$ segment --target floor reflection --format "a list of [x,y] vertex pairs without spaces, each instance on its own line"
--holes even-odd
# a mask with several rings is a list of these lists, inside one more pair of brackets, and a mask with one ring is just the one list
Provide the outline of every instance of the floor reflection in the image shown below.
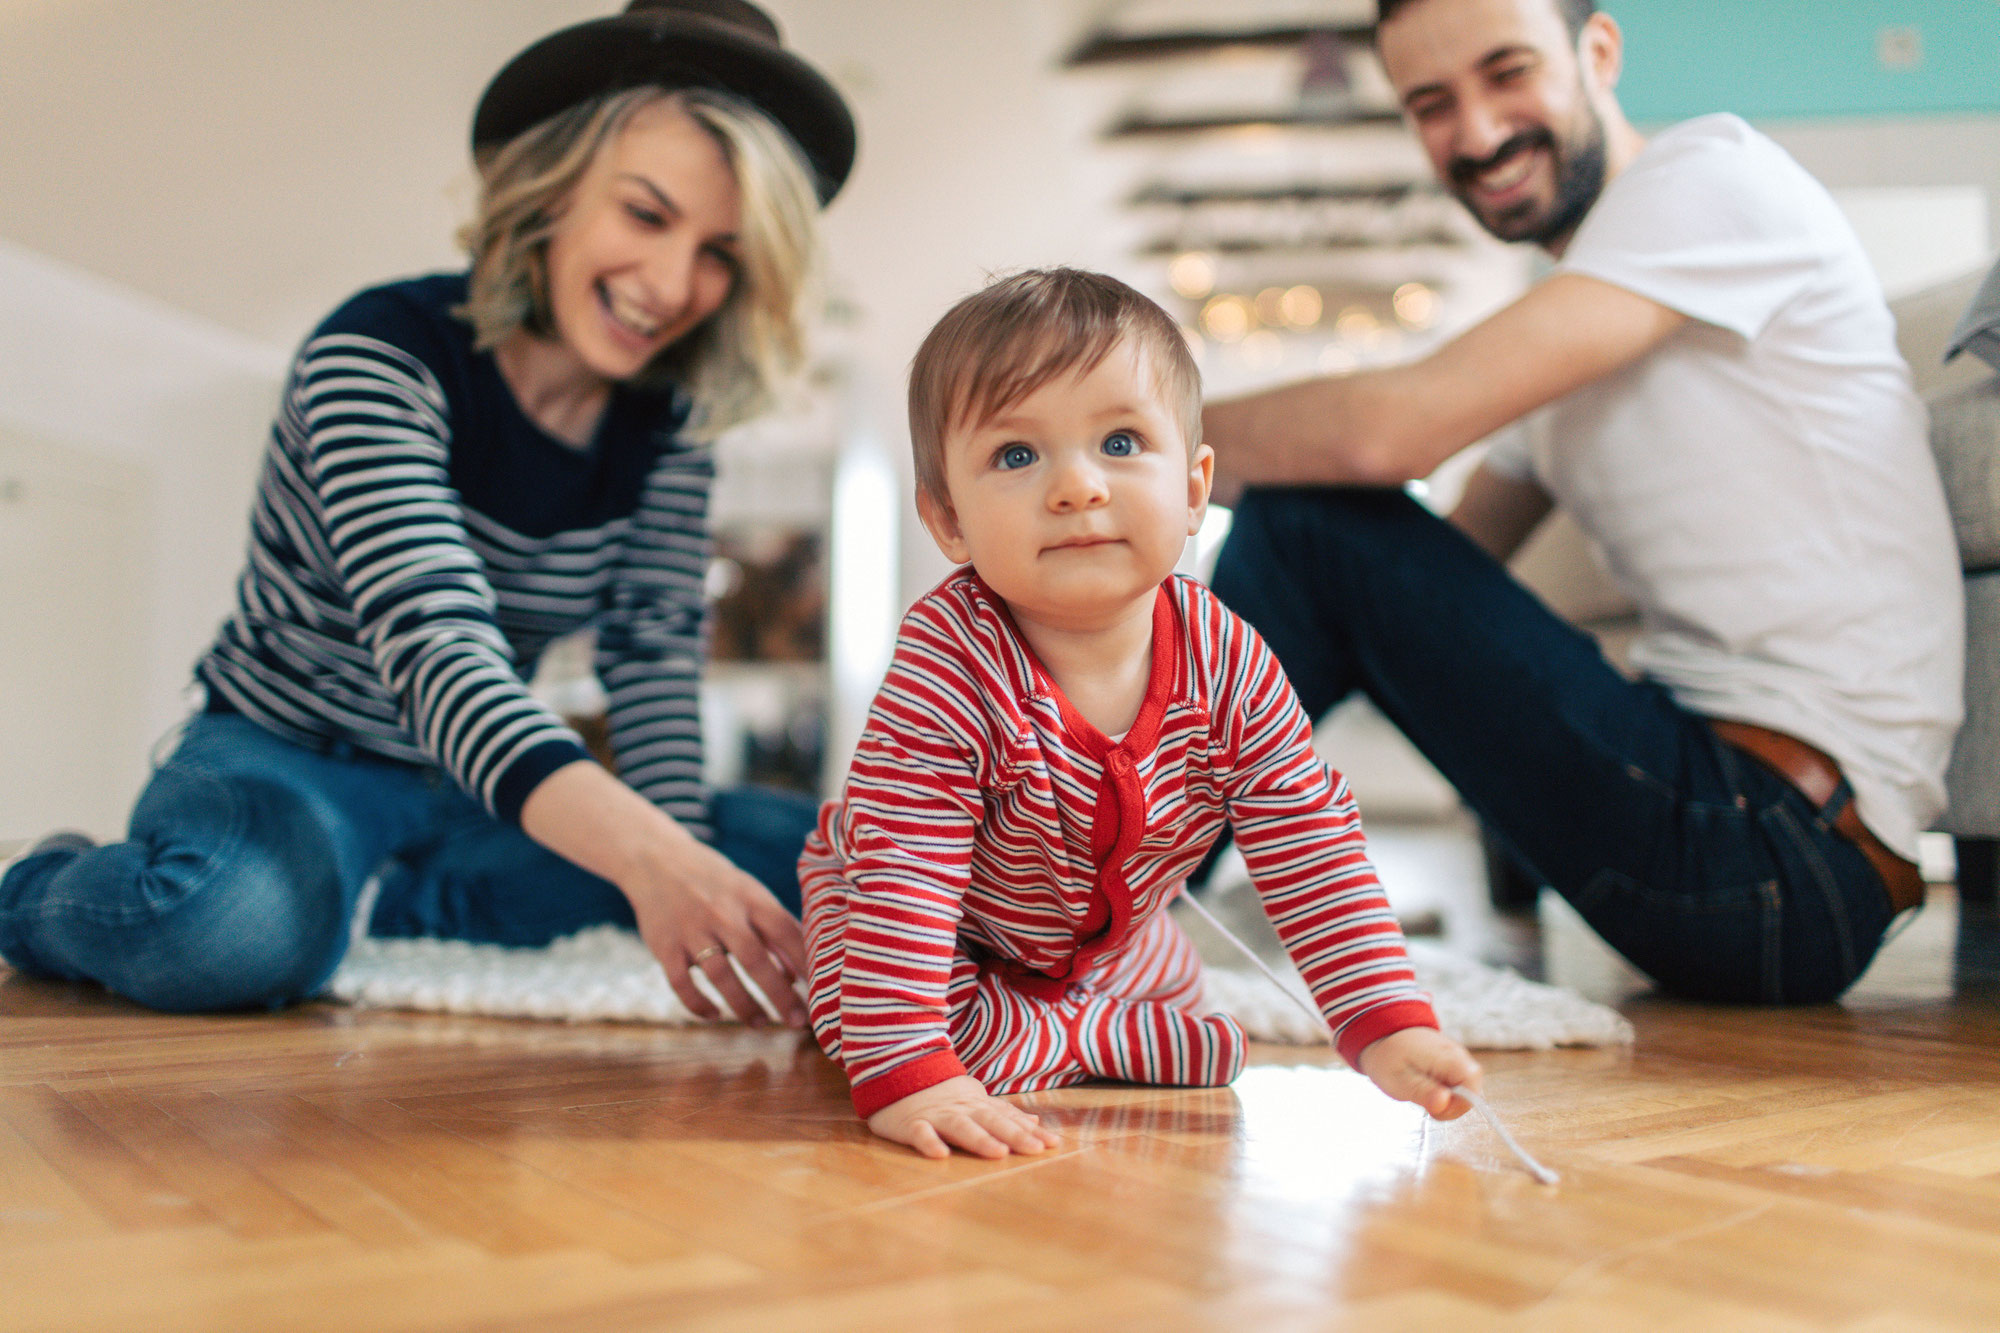
[[1237,1179],[1244,1198],[1264,1203],[1306,1202],[1322,1208],[1381,1194],[1421,1173],[1426,1145],[1425,1116],[1416,1106],[1391,1100],[1360,1074],[1344,1070],[1270,1065],[1247,1069],[1233,1086],[1241,1107]]
[[1223,1168],[1230,1188],[1222,1209],[1225,1233],[1217,1264],[1241,1276],[1257,1274],[1262,1282],[1326,1291],[1339,1286],[1358,1231],[1378,1205],[1407,1194],[1425,1173],[1427,1152],[1426,1119],[1418,1108],[1390,1100],[1361,1075],[1343,1069],[1271,1065],[1247,1069],[1234,1086],[1241,1108],[1234,1161]]

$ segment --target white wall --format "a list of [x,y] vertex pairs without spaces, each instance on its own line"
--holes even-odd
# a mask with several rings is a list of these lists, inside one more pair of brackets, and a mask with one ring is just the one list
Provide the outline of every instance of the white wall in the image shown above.
[[8,770],[0,784],[0,838],[29,834],[48,822],[85,823],[93,833],[111,831],[136,790],[148,748],[184,711],[182,692],[193,662],[227,608],[232,580],[241,563],[256,458],[276,400],[284,358],[279,349],[0,241],[0,485],[9,495],[0,515],[6,597],[0,599],[0,716],[12,719],[0,741]]
[[606,9],[585,0],[191,0],[43,0],[22,10],[0,11],[0,119],[9,137],[0,161],[0,237],[70,262],[256,338],[291,344],[343,295],[364,283],[453,262],[450,234],[470,193],[465,143],[474,96],[502,59],[541,31]]
[[1958,116],[1816,123],[1776,122],[1759,126],[1790,152],[1803,166],[1836,193],[1849,188],[1974,186],[1986,196],[1986,251],[2000,249],[2000,115],[1964,115]]

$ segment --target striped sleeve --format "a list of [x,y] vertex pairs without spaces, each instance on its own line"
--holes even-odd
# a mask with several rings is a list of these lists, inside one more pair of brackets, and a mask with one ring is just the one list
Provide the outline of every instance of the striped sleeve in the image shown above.
[[1216,604],[1218,660],[1225,677],[1218,694],[1233,701],[1222,725],[1220,762],[1231,824],[1264,907],[1331,1029],[1340,1054],[1352,1067],[1372,1042],[1406,1027],[1438,1025],[1430,1003],[1415,982],[1401,933],[1369,861],[1359,817],[1348,784],[1311,749],[1311,727],[1274,657],[1254,630]]
[[450,428],[443,390],[425,363],[388,343],[355,334],[328,334],[302,350],[293,392],[306,435],[309,468],[338,576],[353,609],[358,636],[418,745],[499,818],[517,824],[522,804],[537,784],[557,768],[587,755],[574,734],[530,695],[495,618],[495,596],[466,538],[461,507],[448,475]]
[[715,464],[712,448],[673,448],[664,452],[651,471],[633,518],[624,563],[608,594],[609,602],[597,626],[596,671],[607,695],[612,745],[622,779],[703,839],[711,837],[702,783],[703,754],[699,712],[699,684],[706,653],[708,620],[704,581],[710,548],[706,511]]
[[972,669],[937,600],[920,604],[905,621],[887,678],[879,691],[850,770],[843,799],[848,913],[839,988],[841,1051],[857,1111],[865,1118],[886,1105],[965,1071],[948,1038],[948,988],[976,833],[984,810],[978,760],[983,730]]

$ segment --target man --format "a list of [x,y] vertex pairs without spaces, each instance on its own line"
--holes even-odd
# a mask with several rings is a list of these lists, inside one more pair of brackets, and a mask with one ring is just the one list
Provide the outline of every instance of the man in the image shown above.
[[[1379,0],[1378,51],[1439,179],[1499,238],[1535,242],[1557,261],[1552,274],[1517,301],[1423,360],[1211,405],[1204,422],[1227,485],[1250,485],[1216,572],[1215,589],[1266,636],[1313,715],[1359,687],[1421,748],[1500,837],[1614,946],[1668,990],[1748,1003],[1809,1002],[1835,997],[1868,965],[1891,918],[1922,901],[1915,838],[1943,806],[1941,777],[1961,710],[1963,611],[1955,546],[1924,427],[1873,271],[1833,202],[1783,151],[1733,116],[1705,116],[1642,139],[1617,106],[1621,31],[1587,0]],[[1503,562],[1558,503],[1595,539],[1643,617],[1630,680],[1504,572]],[[1529,428],[1488,452],[1447,524],[1391,486],[1424,476],[1457,451],[1524,417]]]

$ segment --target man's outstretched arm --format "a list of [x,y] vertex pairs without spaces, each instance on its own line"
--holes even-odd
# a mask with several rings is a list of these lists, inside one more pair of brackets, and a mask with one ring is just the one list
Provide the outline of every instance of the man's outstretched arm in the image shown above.
[[1217,450],[1217,497],[1226,503],[1243,485],[1392,485],[1427,476],[1449,456],[1514,420],[1640,359],[1682,326],[1688,316],[1620,287],[1578,274],[1557,274],[1428,356],[1403,365],[1305,381],[1208,406],[1204,414],[1204,439]]

